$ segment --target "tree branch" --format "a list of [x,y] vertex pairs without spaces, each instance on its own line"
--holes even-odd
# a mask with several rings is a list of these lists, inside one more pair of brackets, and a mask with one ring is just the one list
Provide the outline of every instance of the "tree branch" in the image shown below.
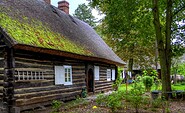
[[183,6],[179,8],[174,12],[173,16],[174,16],[184,9],[185,9],[185,4],[183,4]]
[[173,32],[180,29],[185,29],[185,25],[178,27],[177,28],[172,30],[172,32]]

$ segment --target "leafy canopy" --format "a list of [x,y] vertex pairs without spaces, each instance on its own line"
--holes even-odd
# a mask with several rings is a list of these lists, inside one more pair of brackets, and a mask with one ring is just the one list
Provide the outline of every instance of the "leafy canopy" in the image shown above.
[[92,14],[92,10],[86,5],[84,4],[86,3],[78,5],[77,9],[75,10],[75,14],[73,16],[89,24],[90,26],[95,27],[96,25],[96,19]]

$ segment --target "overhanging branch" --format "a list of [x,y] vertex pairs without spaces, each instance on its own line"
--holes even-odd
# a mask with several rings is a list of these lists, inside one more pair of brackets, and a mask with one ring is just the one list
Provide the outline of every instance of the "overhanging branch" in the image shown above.
[[177,31],[175,30],[185,29],[185,25],[178,27],[177,28],[172,30],[172,32]]
[[181,11],[185,9],[185,4],[183,4],[182,7],[181,7],[176,10],[175,11],[173,15],[174,17],[176,15]]

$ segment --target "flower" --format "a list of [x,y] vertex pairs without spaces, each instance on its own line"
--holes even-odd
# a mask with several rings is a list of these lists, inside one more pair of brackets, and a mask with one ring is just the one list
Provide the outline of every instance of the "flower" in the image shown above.
[[98,106],[93,106],[93,109],[96,109],[97,107]]

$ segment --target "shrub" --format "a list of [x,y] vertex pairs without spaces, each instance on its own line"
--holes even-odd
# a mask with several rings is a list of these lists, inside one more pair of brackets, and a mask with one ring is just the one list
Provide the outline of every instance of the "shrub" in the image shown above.
[[157,98],[153,100],[152,101],[152,108],[160,108],[162,104],[163,100],[161,98]]
[[118,91],[114,92],[112,94],[108,95],[101,94],[97,96],[96,103],[99,105],[109,107],[112,111],[113,112],[114,112],[119,108],[122,106],[123,94],[123,92],[121,91],[118,92]]
[[120,86],[122,82],[122,80],[120,76],[118,76],[116,80],[112,86],[114,90],[118,90],[118,89]]
[[136,112],[137,113],[139,112],[139,108],[143,102],[144,102],[146,98],[143,96],[144,92],[144,89],[141,82],[141,77],[137,77],[139,78],[136,78],[136,80],[133,85],[133,88],[127,93],[125,93],[125,96],[124,94],[126,101],[129,101],[131,105],[135,108]]
[[148,76],[144,76],[142,80],[143,80],[143,83],[145,87],[146,91],[150,92],[148,91],[150,91],[152,86],[154,82],[153,77]]
[[57,100],[53,100],[52,103],[52,108],[54,113],[59,112],[62,104],[61,102]]
[[106,104],[108,100],[107,97],[109,97],[103,94],[99,94],[96,99],[96,103],[101,106],[106,106]]

